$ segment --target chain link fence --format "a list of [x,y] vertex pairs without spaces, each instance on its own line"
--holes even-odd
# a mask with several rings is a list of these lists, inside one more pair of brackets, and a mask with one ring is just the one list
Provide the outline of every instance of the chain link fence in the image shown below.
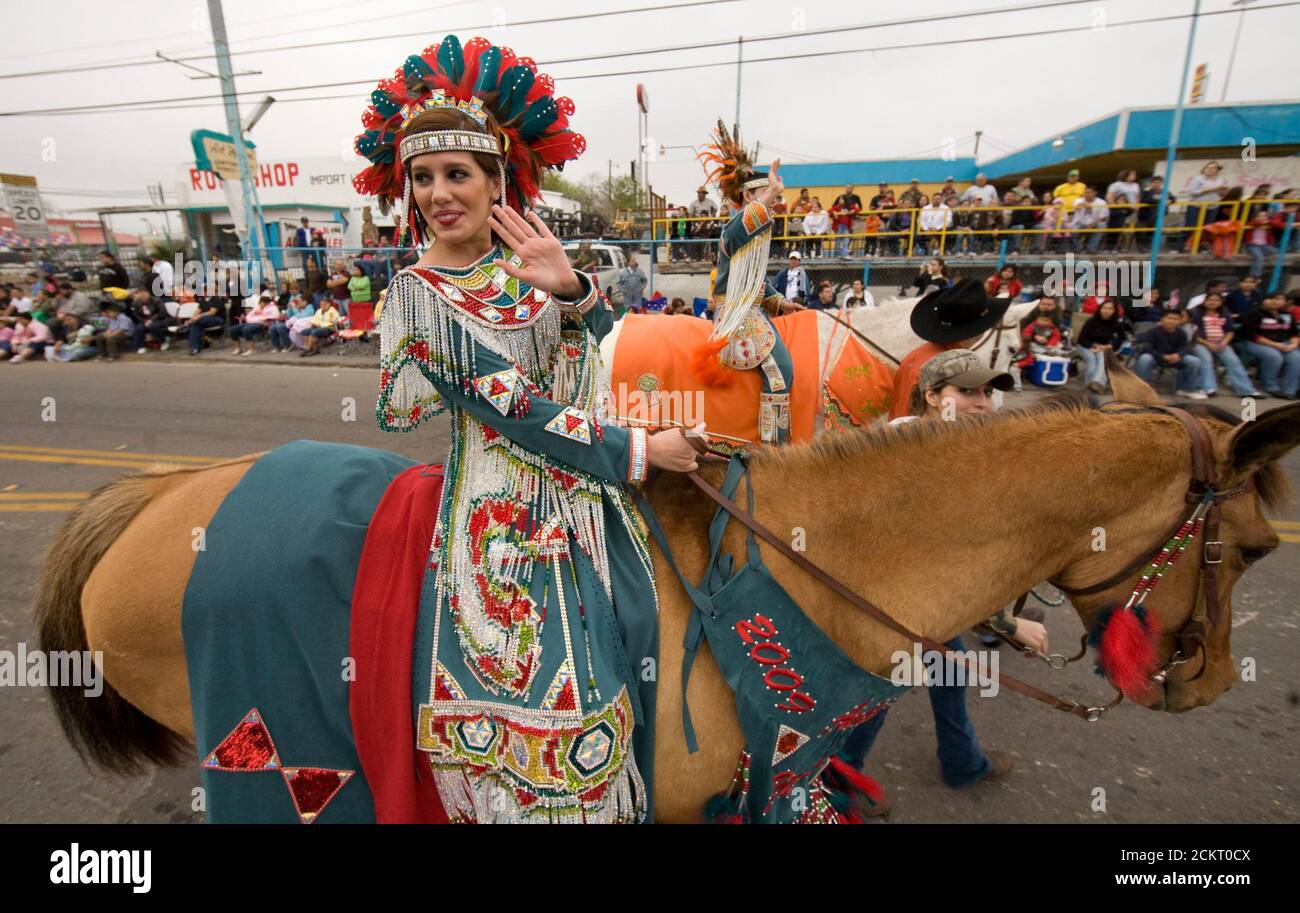
[[[221,261],[225,293],[206,284],[214,265],[181,257],[172,261],[178,285],[195,294],[255,295],[262,285],[307,295],[339,271],[349,273],[357,265],[370,280],[375,298],[397,271],[416,262],[419,252],[408,249],[278,248],[267,251],[261,274],[236,261]],[[707,299],[717,255],[717,238],[630,240],[622,238],[573,239],[562,241],[574,265],[592,274],[614,303],[624,305],[618,280],[620,271],[633,259],[648,278],[643,296],[650,300],[660,295],[668,304],[678,299],[699,311]],[[876,301],[919,292],[914,283],[932,254],[902,256],[879,247],[872,255],[835,256],[834,242],[779,237],[772,240],[768,273],[771,280],[788,265],[788,254],[797,250],[814,288],[828,281],[834,305],[842,305],[857,280]],[[1025,296],[1036,296],[1049,277],[1082,269],[1090,263],[1101,274],[1146,266],[1150,253],[1124,252],[1025,251],[1001,238],[994,249],[940,257],[944,277],[985,281],[1004,265],[1015,265]],[[1212,280],[1227,280],[1231,286],[1251,269],[1251,258],[1243,254],[1220,257],[1207,250],[1197,254],[1172,251],[1160,253],[1153,283],[1168,298],[1176,289],[1184,303]],[[37,261],[0,267],[0,281],[27,288],[27,273],[50,268],[57,279],[67,279],[85,292],[98,292],[96,251],[62,251],[44,263]],[[1288,290],[1296,284],[1294,274],[1300,255],[1294,253],[1266,258],[1262,284]],[[137,249],[122,249],[119,259],[136,287],[143,286],[145,275],[144,254]],[[313,263],[321,278],[311,275]]]

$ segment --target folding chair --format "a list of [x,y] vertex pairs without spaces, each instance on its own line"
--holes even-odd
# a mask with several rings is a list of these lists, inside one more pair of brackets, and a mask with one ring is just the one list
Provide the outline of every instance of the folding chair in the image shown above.
[[359,352],[364,344],[366,352],[377,352],[374,336],[374,304],[370,302],[352,302],[349,307],[349,315],[341,319],[336,335],[338,343],[337,350],[340,354],[350,351],[354,348]]

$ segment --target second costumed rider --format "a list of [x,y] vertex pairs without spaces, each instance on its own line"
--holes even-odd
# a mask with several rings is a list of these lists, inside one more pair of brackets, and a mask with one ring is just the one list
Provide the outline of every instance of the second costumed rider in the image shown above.
[[719,120],[712,143],[699,156],[711,168],[707,179],[716,182],[724,196],[740,208],[722,230],[715,278],[709,297],[715,325],[709,342],[694,354],[693,368],[705,383],[716,387],[727,383],[730,370],[762,370],[759,416],[760,439],[766,443],[785,443],[790,438],[790,397],[795,369],[788,349],[769,318],[804,308],[785,299],[766,277],[773,224],[770,207],[782,196],[783,183],[779,175],[780,159],[773,162],[770,173],[761,172],[753,163],[754,155],[741,145],[738,132],[733,137]]
[[373,163],[353,182],[359,193],[376,196],[385,210],[399,199],[398,223],[423,249],[418,262],[397,274],[388,288],[379,324],[382,348],[377,421],[385,431],[410,431],[443,410],[450,415],[452,442],[415,635],[414,692],[415,741],[451,820],[489,822],[635,822],[649,819],[655,684],[643,671],[658,661],[657,602],[651,560],[624,486],[643,479],[650,465],[681,471],[696,468],[695,451],[677,430],[655,435],[606,423],[607,396],[598,343],[614,322],[609,304],[585,274],[573,270],[559,242],[529,206],[538,196],[543,172],[580,156],[586,143],[567,127],[574,106],[529,59],[477,37],[464,46],[452,35],[407,60],[372,95],[355,148]]

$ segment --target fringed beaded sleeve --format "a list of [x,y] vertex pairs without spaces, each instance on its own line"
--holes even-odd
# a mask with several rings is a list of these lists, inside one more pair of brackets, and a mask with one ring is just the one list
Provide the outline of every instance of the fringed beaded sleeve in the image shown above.
[[389,286],[379,324],[381,354],[380,365],[380,390],[376,408],[376,416],[380,430],[394,432],[410,431],[444,409],[440,396],[430,380],[430,344],[433,334],[431,309],[419,306],[427,303],[419,287],[399,274]]

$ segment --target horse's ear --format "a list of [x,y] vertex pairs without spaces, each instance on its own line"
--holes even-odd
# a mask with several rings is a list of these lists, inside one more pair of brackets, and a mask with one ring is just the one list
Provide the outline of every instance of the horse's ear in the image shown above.
[[1119,401],[1141,405],[1161,405],[1161,399],[1153,388],[1125,366],[1112,350],[1106,350],[1104,358],[1107,374],[1115,399]]
[[1236,428],[1228,440],[1227,449],[1229,467],[1235,478],[1244,476],[1266,464],[1275,461],[1300,444],[1300,402],[1265,412],[1255,420],[1246,422]]

